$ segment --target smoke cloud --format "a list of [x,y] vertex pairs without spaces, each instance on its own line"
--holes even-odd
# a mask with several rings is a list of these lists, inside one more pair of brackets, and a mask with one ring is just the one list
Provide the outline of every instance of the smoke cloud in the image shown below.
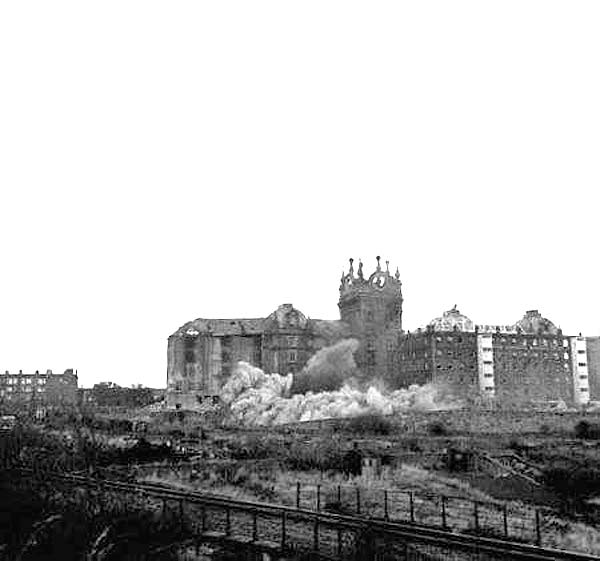
[[[267,374],[260,369],[245,362],[239,362],[223,389],[222,399],[229,407],[232,417],[236,422],[248,426],[261,426],[333,418],[351,417],[369,413],[388,415],[415,410],[436,410],[460,407],[460,402],[448,395],[440,388],[430,384],[387,392],[372,386],[364,390],[351,387],[348,381],[356,371],[352,353],[357,343],[353,341],[345,341],[319,352],[308,363],[305,370],[298,375],[300,380],[295,384],[292,375]],[[341,388],[327,391],[307,391],[303,393],[291,393],[304,388],[334,387],[341,383]],[[336,370],[336,360],[341,360],[339,370]],[[318,378],[322,375],[324,380]]]
[[303,370],[294,377],[291,392],[295,394],[299,393],[331,391],[340,389],[345,383],[356,378],[358,372],[353,353],[358,349],[359,343],[356,339],[345,339],[335,344],[319,350],[309,360]]

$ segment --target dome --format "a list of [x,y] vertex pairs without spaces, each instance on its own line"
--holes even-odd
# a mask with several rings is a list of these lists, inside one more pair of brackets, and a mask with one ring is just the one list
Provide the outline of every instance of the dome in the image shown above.
[[304,314],[295,308],[294,308],[292,304],[283,304],[267,317],[266,323],[271,325],[275,325],[280,329],[299,329],[297,328],[303,329],[307,327],[308,320]]
[[538,310],[531,310],[526,312],[525,316],[515,324],[516,328],[527,334],[546,335],[557,335],[559,331],[553,322],[542,316]]
[[442,317],[434,318],[429,324],[435,331],[454,331],[455,329],[461,331],[472,332],[476,329],[473,321],[466,316],[460,313],[455,304],[455,306],[451,309],[443,313]]

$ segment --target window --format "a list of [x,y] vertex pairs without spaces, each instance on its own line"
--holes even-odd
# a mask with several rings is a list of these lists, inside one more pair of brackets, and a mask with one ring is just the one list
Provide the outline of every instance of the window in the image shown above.
[[489,360],[484,360],[483,363],[485,365],[492,365],[493,363],[493,361]]
[[493,391],[494,388],[491,386],[486,386],[485,389],[485,391]]
[[578,366],[581,367],[586,367],[587,365],[587,363],[583,362],[578,362]]
[[587,392],[590,390],[586,387],[583,387],[579,389],[581,390],[579,391],[583,392]]
[[290,351],[288,354],[288,361],[291,362],[296,362],[297,358],[297,356],[296,351]]
[[577,350],[578,354],[585,354],[586,352],[586,350],[584,349],[579,349]]
[[587,375],[580,375],[579,378],[583,380],[587,379]]

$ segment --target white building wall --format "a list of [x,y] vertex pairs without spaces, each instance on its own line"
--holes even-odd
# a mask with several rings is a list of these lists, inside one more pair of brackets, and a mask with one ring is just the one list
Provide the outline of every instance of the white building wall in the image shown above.
[[589,380],[587,346],[585,337],[577,336],[579,337],[570,337],[569,341],[571,352],[571,370],[573,377],[573,383],[574,401],[576,405],[584,405],[588,403],[590,399]]
[[478,375],[480,392],[485,397],[495,397],[494,363],[493,348],[493,340],[491,334],[477,334],[477,341]]

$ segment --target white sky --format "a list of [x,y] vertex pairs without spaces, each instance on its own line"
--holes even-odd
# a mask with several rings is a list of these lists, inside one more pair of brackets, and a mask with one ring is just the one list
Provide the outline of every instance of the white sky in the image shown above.
[[167,336],[188,320],[198,317],[262,317],[289,301],[309,316],[336,320],[339,279],[349,257],[362,258],[370,274],[378,254],[400,268],[403,282],[405,329],[415,329],[455,304],[477,323],[511,324],[535,307],[569,333],[600,334],[597,197],[600,172],[600,2],[471,1],[357,2],[309,1],[171,2],[139,1],[7,1],[0,3],[0,234],[1,238],[0,371],[77,368],[82,387],[104,380],[165,386]]

